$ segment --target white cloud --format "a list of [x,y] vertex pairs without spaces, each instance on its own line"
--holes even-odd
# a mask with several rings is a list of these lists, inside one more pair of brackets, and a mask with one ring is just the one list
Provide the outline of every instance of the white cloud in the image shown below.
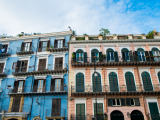
[[68,30],[68,25],[79,34],[87,33],[88,34],[98,34],[100,28],[108,28],[112,34],[118,34],[145,33],[156,28],[160,28],[157,20],[160,20],[160,18],[156,17],[146,14],[146,10],[151,10],[147,7],[142,10],[132,10],[133,6],[134,7],[130,0],[124,0],[116,2],[113,2],[113,0],[98,0],[100,1],[94,0],[26,0],[28,1],[16,0],[13,1],[9,0],[4,1],[0,0],[0,34],[5,33],[9,35],[16,35],[21,32],[29,33],[38,32],[44,33],[64,31]]

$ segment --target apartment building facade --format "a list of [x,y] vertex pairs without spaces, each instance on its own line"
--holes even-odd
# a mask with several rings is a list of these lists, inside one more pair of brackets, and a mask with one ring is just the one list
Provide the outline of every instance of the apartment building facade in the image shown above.
[[155,35],[153,39],[146,39],[146,35],[142,34],[136,35],[108,35],[104,38],[101,36],[95,35],[87,36],[89,35],[83,36],[81,35],[73,36],[69,44],[69,70],[70,68],[69,77],[69,90],[68,99],[69,105],[68,118],[71,120],[80,120],[84,119],[89,120],[97,118],[99,120],[159,120],[160,106],[160,96],[159,98],[160,90],[160,35]]
[[0,93],[1,98],[0,113],[1,119],[6,120],[10,119],[19,120],[45,120],[51,119],[55,120],[59,119],[62,120],[66,120],[68,115],[67,110],[67,104],[68,82],[68,54],[69,50],[68,45],[69,40],[72,33],[71,31],[66,31],[62,32],[59,32],[27,36],[15,37],[0,39],[1,48],[0,51],[0,67],[1,95]]

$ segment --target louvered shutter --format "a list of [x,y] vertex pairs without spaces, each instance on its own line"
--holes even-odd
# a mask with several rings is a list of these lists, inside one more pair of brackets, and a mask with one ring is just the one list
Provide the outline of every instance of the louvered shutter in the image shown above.
[[19,81],[15,81],[14,83],[14,87],[12,92],[15,93],[19,92],[18,91],[18,89]]
[[133,50],[129,51],[130,62],[133,62],[134,61],[132,51]]
[[125,63],[127,61],[125,56],[125,52],[122,52],[122,58]]
[[61,81],[61,85],[60,90],[63,91],[64,91],[64,78],[62,78]]
[[65,47],[65,39],[63,39],[63,47]]
[[112,106],[112,99],[108,99],[108,106]]
[[48,40],[47,43],[47,52],[50,48],[50,40]]
[[17,73],[20,72],[21,61],[17,61],[17,64],[15,72]]
[[52,99],[52,116],[60,116],[61,110],[61,99]]
[[74,62],[76,62],[76,52],[73,52],[73,53],[75,57],[73,59]]
[[24,93],[25,87],[25,80],[23,80],[23,84],[22,93]]
[[51,92],[55,91],[55,79],[51,79],[51,85],[50,90]]
[[38,86],[38,80],[34,79],[33,92],[37,92]]
[[150,60],[153,61],[154,61],[154,59],[152,51],[149,51],[150,56]]
[[76,92],[84,92],[84,77],[83,73],[77,73],[76,78]]
[[5,45],[5,52],[3,53],[7,53],[8,45]]
[[76,104],[76,114],[77,116],[81,115],[81,105],[80,104]]
[[11,112],[19,112],[20,103],[21,99],[21,97],[14,97],[13,100]]
[[102,54],[102,52],[99,52],[99,61],[102,62],[103,62],[103,57],[101,56]]
[[139,60],[138,56],[138,52],[136,51],[135,50],[133,56],[134,54],[134,61],[138,62]]
[[136,89],[133,75],[131,72],[126,72],[125,75],[127,88],[127,91],[136,91]]
[[55,58],[55,70],[62,69],[63,67],[63,57],[59,58]]
[[94,58],[95,54],[96,53],[91,53],[92,58],[92,62],[95,62],[96,60],[96,58]]
[[58,44],[57,46],[58,42],[57,40],[54,40],[54,48],[57,48]]
[[87,60],[87,52],[84,52],[84,61],[86,64]]
[[145,72],[142,73],[142,79],[145,92],[146,91],[153,91],[153,87],[151,81],[149,73]]
[[38,71],[44,71],[46,68],[46,59],[39,59],[39,62]]
[[41,52],[42,48],[42,41],[39,41],[38,53],[39,52]]
[[125,99],[123,98],[119,99],[121,100],[121,106],[126,106]]
[[110,91],[113,92],[118,92],[119,90],[118,83],[117,74],[113,72],[112,71],[109,75]]
[[118,56],[118,52],[114,52],[115,62],[119,62]]
[[131,102],[129,101],[131,101],[130,98],[126,98],[126,104],[127,106],[131,106]]
[[145,51],[145,56],[148,63],[150,61],[150,57],[148,51]]
[[85,115],[85,104],[81,104],[81,115]]
[[30,50],[32,50],[32,42],[30,42]]
[[46,86],[46,79],[44,79],[43,82],[43,87],[42,92],[45,92]]
[[160,72],[158,72],[158,77],[160,83]]
[[134,98],[135,102],[135,106],[140,106],[139,98]]
[[28,72],[27,71],[28,60],[24,60],[26,61],[20,61],[24,63],[22,67],[21,65],[21,69],[23,70],[20,71],[24,72]]
[[4,67],[4,63],[0,63],[0,72],[2,75]]
[[22,41],[21,50],[22,51],[23,51],[25,50],[24,46],[25,48],[25,43],[23,42]]
[[103,114],[103,104],[102,103],[98,103],[98,113]]

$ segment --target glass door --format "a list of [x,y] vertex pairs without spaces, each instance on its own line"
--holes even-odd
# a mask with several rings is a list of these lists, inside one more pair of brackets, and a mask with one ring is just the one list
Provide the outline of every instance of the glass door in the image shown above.
[[19,81],[18,92],[18,93],[22,93],[23,87],[23,82],[25,81]]
[[61,83],[61,79],[55,79],[55,91],[59,92],[60,91]]
[[42,92],[43,88],[43,80],[38,80],[38,87],[37,92]]

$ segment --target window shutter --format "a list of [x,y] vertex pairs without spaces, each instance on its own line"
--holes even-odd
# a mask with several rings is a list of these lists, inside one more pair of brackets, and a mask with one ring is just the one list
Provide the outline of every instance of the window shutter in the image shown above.
[[118,56],[118,52],[114,52],[115,62],[119,62]]
[[61,99],[52,99],[52,116],[60,116],[61,108]]
[[65,47],[65,39],[63,39],[63,47]]
[[108,106],[112,106],[112,99],[108,99]]
[[21,49],[21,51],[23,51],[25,46],[25,44],[26,43],[22,42]]
[[130,51],[129,52],[130,62],[133,62],[134,61],[133,58],[132,50]]
[[37,92],[38,84],[38,80],[34,79],[33,92]]
[[81,114],[80,105],[81,104],[76,104],[76,114],[77,116]]
[[25,87],[25,80],[23,80],[23,84],[22,93],[24,93]]
[[121,106],[126,106],[125,99],[123,98],[121,98]]
[[32,42],[30,42],[30,50],[32,50]]
[[16,72],[20,72],[20,69],[21,61],[17,61],[17,64],[15,72],[18,73]]
[[131,98],[126,98],[126,104],[127,106],[131,106],[130,99]]
[[42,41],[39,41],[38,53],[39,52],[41,52],[42,46]]
[[63,57],[59,58],[55,58],[55,70],[62,69],[63,67]]
[[55,116],[56,112],[57,103],[57,99],[52,99],[52,116]]
[[99,52],[99,61],[102,62],[103,62],[103,57],[101,56],[102,54],[102,52]]
[[38,71],[44,71],[46,68],[46,59],[39,59],[39,62]]
[[140,106],[139,98],[134,98],[135,102],[135,106]]
[[26,72],[27,70],[28,60],[23,61],[24,63],[24,65],[20,67],[23,67],[23,71],[21,72]]
[[58,41],[56,40],[54,40],[54,48],[57,48],[58,44],[57,46]]
[[13,93],[17,93],[18,89],[19,81],[15,81],[14,84],[14,86]]
[[148,51],[145,51],[145,56],[148,63],[150,60],[149,54]]
[[138,56],[138,52],[136,51],[135,50],[133,56],[134,54],[134,61],[138,62],[139,60]]
[[150,56],[150,60],[153,61],[154,61],[154,59],[152,51],[149,51]]
[[[71,59],[75,62],[76,62],[76,52],[73,52],[73,53],[75,57]],[[84,59],[85,59],[85,58],[84,57]]]
[[11,112],[19,112],[20,103],[21,101],[21,97],[15,97],[14,96],[13,101]]
[[0,63],[0,73],[3,73],[4,63]]
[[125,53],[126,52],[122,52],[122,58],[124,62],[126,62]]
[[87,62],[87,52],[84,52],[84,62]]
[[61,91],[64,91],[64,78],[62,78],[61,81],[61,89],[60,87]]
[[47,52],[50,48],[50,40],[48,40],[47,43]]
[[43,88],[42,92],[45,92],[46,86],[46,79],[44,79],[43,82]]
[[55,91],[55,79],[51,79],[51,85],[50,90],[51,92]]

